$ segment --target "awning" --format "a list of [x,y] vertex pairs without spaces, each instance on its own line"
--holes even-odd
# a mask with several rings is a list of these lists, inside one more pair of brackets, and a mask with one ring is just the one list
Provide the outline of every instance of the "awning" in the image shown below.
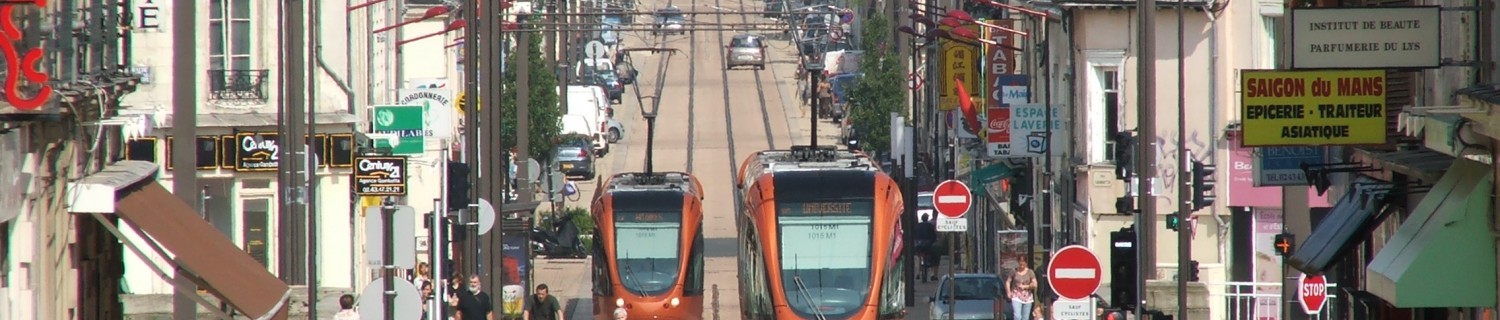
[[1388,171],[1403,174],[1413,179],[1426,183],[1431,183],[1438,180],[1443,176],[1444,171],[1453,164],[1455,157],[1435,151],[1426,149],[1395,151],[1388,152],[1367,150],[1355,148],[1351,160],[1358,162],[1371,164]]
[[1384,210],[1385,198],[1392,185],[1359,175],[1346,193],[1335,203],[1328,215],[1324,217],[1291,257],[1286,260],[1289,265],[1307,273],[1320,274],[1351,248],[1355,238],[1367,232],[1371,226],[1378,224],[1385,216],[1381,214]]
[[1496,300],[1496,256],[1494,239],[1489,228],[1493,175],[1489,166],[1469,160],[1458,160],[1423,199],[1369,265],[1366,289],[1397,307],[1411,308],[1494,307]]
[[[235,245],[176,196],[154,181],[144,181],[119,191],[115,207],[123,221],[142,234],[145,244],[159,255],[191,274],[188,279],[175,279],[164,270],[157,270],[154,265],[148,264],[158,276],[175,285],[190,280],[204,287],[221,300],[231,305],[239,312],[254,319],[286,319],[285,304],[290,293],[289,287],[267,271],[265,267]],[[142,258],[147,258],[140,248],[140,244],[132,243],[112,224],[107,222],[100,213],[90,213]],[[211,310],[218,308],[198,297],[197,302]]]

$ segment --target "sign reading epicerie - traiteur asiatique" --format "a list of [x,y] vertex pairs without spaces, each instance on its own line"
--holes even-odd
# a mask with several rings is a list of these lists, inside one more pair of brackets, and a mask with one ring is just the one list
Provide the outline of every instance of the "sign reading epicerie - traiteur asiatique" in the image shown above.
[[1440,34],[1439,7],[1433,6],[1418,7],[1334,8],[1315,8],[1293,9],[1292,14],[1292,38],[1293,66],[1298,69],[1317,68],[1434,68],[1440,65]]

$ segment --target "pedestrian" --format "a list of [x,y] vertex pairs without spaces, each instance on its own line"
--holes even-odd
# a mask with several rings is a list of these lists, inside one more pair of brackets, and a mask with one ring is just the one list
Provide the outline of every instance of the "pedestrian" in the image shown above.
[[1034,310],[1032,307],[1035,301],[1034,290],[1037,285],[1036,277],[1033,271],[1028,266],[1029,262],[1025,259],[1018,260],[1018,266],[1007,283],[1008,290],[1010,294],[1014,318],[1018,320],[1030,320]]
[[360,318],[359,314],[355,311],[355,300],[353,296],[349,294],[344,294],[338,299],[341,310],[333,316],[333,320],[359,320]]
[[419,291],[421,296],[422,315],[422,319],[426,319],[428,318],[433,305],[431,302],[434,296],[433,288],[431,282],[421,284]]
[[920,256],[921,260],[921,268],[919,277],[923,283],[937,280],[937,268],[941,255],[941,250],[939,250],[935,221],[931,214],[920,216],[926,219],[918,223],[915,228],[914,236],[917,252]]
[[420,262],[416,267],[413,274],[406,279],[419,288],[432,281],[429,264],[426,262]]
[[527,305],[526,311],[524,313],[525,320],[562,320],[561,306],[556,297],[549,294],[549,290],[547,284],[539,284]]
[[494,316],[493,307],[490,296],[486,293],[481,291],[481,281],[479,275],[472,275],[469,279],[469,286],[458,295],[457,304],[458,313],[456,319],[461,320],[494,320]]

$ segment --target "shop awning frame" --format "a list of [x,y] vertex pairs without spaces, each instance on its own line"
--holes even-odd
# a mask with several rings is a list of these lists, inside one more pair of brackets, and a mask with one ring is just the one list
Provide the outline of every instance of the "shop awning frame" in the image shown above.
[[1331,210],[1317,225],[1308,237],[1286,261],[1289,266],[1310,274],[1321,274],[1351,249],[1353,244],[1368,237],[1368,231],[1389,215],[1389,211],[1385,208],[1388,201],[1387,195],[1391,194],[1395,186],[1363,176],[1358,176],[1344,195],[1336,202]]

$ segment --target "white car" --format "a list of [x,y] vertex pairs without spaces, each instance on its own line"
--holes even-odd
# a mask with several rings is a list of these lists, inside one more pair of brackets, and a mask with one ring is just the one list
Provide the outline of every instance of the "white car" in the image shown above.
[[608,119],[605,135],[609,143],[616,143],[623,139],[623,136],[626,132],[622,123],[612,118]]

